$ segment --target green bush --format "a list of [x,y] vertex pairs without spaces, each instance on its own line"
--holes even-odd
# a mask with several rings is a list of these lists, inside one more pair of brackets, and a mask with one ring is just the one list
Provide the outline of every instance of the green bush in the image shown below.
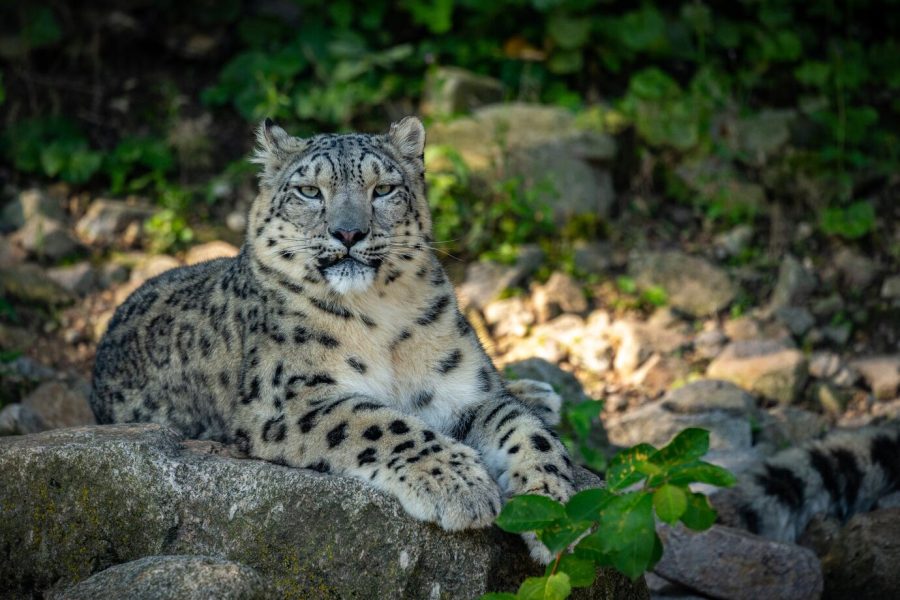
[[718,486],[732,486],[736,480],[727,470],[700,460],[709,450],[709,431],[691,428],[683,431],[661,450],[644,443],[623,451],[612,459],[606,472],[606,487],[584,490],[574,495],[564,505],[548,497],[528,495],[514,497],[507,502],[495,523],[506,531],[514,533],[533,532],[555,558],[547,567],[544,576],[525,579],[517,593],[493,593],[482,596],[482,600],[560,600],[569,596],[572,588],[589,587],[595,579],[597,566],[610,566],[634,580],[653,567],[662,556],[662,544],[656,532],[656,519],[669,524],[681,523],[693,530],[705,530],[714,523],[716,515],[705,495],[690,491],[690,483],[703,483]]

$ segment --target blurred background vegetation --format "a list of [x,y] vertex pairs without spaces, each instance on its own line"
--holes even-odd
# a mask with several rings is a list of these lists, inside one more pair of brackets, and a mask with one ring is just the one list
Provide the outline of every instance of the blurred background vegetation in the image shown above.
[[[775,236],[784,221],[804,220],[814,228],[813,240],[856,240],[867,251],[898,259],[898,241],[883,224],[897,217],[900,103],[900,1],[768,0],[653,2],[565,0],[411,0],[366,2],[290,0],[239,1],[16,2],[0,1],[0,108],[3,118],[1,177],[19,187],[33,180],[62,180],[74,189],[116,196],[139,193],[164,208],[149,225],[157,249],[178,249],[206,222],[221,222],[254,172],[245,161],[256,122],[272,116],[298,136],[322,131],[383,130],[389,120],[418,111],[442,66],[459,67],[499,82],[499,100],[550,104],[574,113],[582,127],[614,136],[619,148],[612,175],[617,198],[609,213],[580,215],[559,227],[541,216],[564,190],[537,191],[516,177],[502,178],[487,189],[470,185],[470,168],[452,148],[440,150],[445,167],[430,174],[438,240],[449,240],[446,251],[467,259],[486,254],[509,259],[517,245],[532,241],[554,246],[550,256],[565,262],[567,243],[609,235],[609,222],[624,215],[668,220],[671,210],[688,211],[702,233],[741,223],[764,225]],[[453,119],[460,107],[424,106],[431,124]],[[769,246],[785,248],[791,239],[769,239]]]

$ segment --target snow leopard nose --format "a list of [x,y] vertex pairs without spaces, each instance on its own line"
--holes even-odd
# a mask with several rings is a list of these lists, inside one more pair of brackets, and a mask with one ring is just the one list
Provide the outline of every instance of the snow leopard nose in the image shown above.
[[344,245],[348,249],[349,249],[368,235],[368,231],[364,232],[357,229],[350,230],[342,229],[337,229],[333,230],[328,230],[330,234]]

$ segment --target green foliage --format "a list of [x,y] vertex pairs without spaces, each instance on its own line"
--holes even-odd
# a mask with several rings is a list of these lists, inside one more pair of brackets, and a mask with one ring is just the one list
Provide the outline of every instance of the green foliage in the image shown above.
[[122,140],[105,159],[104,170],[110,181],[110,190],[112,194],[133,193],[145,190],[153,183],[158,188],[165,187],[166,175],[172,169],[174,160],[171,152],[162,140],[148,137],[130,137]]
[[2,140],[3,153],[19,171],[59,178],[70,183],[80,184],[88,181],[99,170],[102,163],[102,155],[90,149],[86,138],[73,122],[60,118],[26,120],[15,124],[7,131]]
[[831,207],[824,210],[821,219],[821,226],[824,232],[832,235],[836,235],[848,239],[857,239],[866,235],[875,228],[875,210],[870,202],[860,201],[849,205],[845,208],[837,207]]
[[598,427],[602,427],[599,420],[599,415],[604,404],[599,401],[585,401],[578,404],[564,403],[562,410],[560,430],[560,437],[575,461],[595,471],[603,471],[606,467],[606,457],[595,446],[591,441],[591,432]]
[[655,518],[670,524],[679,522],[696,531],[711,527],[716,515],[704,495],[692,492],[688,486],[693,483],[706,483],[718,486],[732,486],[736,479],[726,470],[701,460],[709,448],[709,432],[695,428],[683,430],[666,446],[659,450],[645,443],[620,452],[611,460],[607,474],[607,487],[584,490],[571,497],[565,505],[544,497],[527,495],[515,497],[507,502],[496,521],[499,527],[513,533],[533,532],[556,558],[547,568],[543,577],[526,579],[516,594],[487,594],[481,599],[500,598],[568,598],[572,588],[587,587],[593,583],[597,566],[611,566],[634,580],[661,559],[662,545],[655,529]]
[[150,240],[150,249],[155,252],[166,252],[178,249],[182,247],[193,239],[193,231],[188,225],[184,217],[170,207],[156,213],[146,221],[144,228]]

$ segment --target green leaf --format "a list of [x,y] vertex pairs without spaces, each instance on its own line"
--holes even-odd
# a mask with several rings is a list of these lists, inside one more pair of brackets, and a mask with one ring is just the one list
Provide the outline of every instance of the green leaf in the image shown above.
[[641,470],[645,468],[649,459],[656,453],[656,449],[648,444],[640,444],[620,452],[611,460],[607,474],[607,486],[610,491],[618,491],[636,483],[646,476]]
[[566,549],[592,526],[592,522],[571,522],[567,519],[563,519],[542,528],[537,535],[540,540],[552,554],[557,554]]
[[569,576],[565,573],[556,573],[558,574],[537,578],[527,578],[521,585],[518,591],[517,598],[521,600],[563,600],[568,597],[571,591],[571,587]]
[[605,488],[590,488],[577,493],[568,500],[565,507],[566,513],[571,520],[576,522],[581,521],[594,521],[599,518],[600,512],[607,502],[615,496]]
[[514,594],[506,592],[493,592],[491,593],[483,594],[479,600],[516,600],[517,596]]
[[721,487],[728,487],[733,486],[736,482],[736,477],[725,468],[702,461],[696,460],[685,464],[673,466],[668,472],[667,477],[667,482],[676,485],[686,485],[692,483],[704,483]]
[[591,22],[589,19],[572,17],[564,14],[558,14],[551,16],[547,24],[547,31],[550,36],[561,48],[569,50],[580,48],[584,45],[588,38],[591,26]]
[[556,521],[566,517],[565,509],[562,504],[544,496],[532,495],[524,495],[511,498],[506,504],[497,518],[496,523],[501,529],[513,533],[521,533],[544,528]]
[[597,418],[603,406],[602,402],[592,401],[586,401],[578,404],[566,406],[565,417],[567,422],[572,428],[576,436],[582,439],[589,437],[592,425]]
[[609,558],[615,568],[633,580],[647,569],[654,554],[656,532],[653,511],[652,496],[645,492],[633,492],[618,497],[607,505],[602,514],[599,528],[596,533],[603,537],[606,544],[610,547]]
[[697,531],[701,531],[707,529],[713,525],[716,519],[717,513],[710,505],[708,499],[705,495],[698,493],[690,493],[687,497],[686,509],[680,518],[682,523],[689,528]]
[[687,507],[687,494],[683,488],[670,484],[666,484],[657,489],[653,496],[653,503],[657,516],[666,523],[673,524],[683,515]]
[[695,428],[688,428],[681,432],[664,447],[659,450],[650,461],[658,465],[671,465],[686,462],[703,456],[709,450],[709,432],[703,429]]
[[558,566],[558,571],[569,575],[571,587],[590,587],[593,583],[596,577],[596,567],[593,561],[577,557],[571,554],[566,554],[561,557]]

